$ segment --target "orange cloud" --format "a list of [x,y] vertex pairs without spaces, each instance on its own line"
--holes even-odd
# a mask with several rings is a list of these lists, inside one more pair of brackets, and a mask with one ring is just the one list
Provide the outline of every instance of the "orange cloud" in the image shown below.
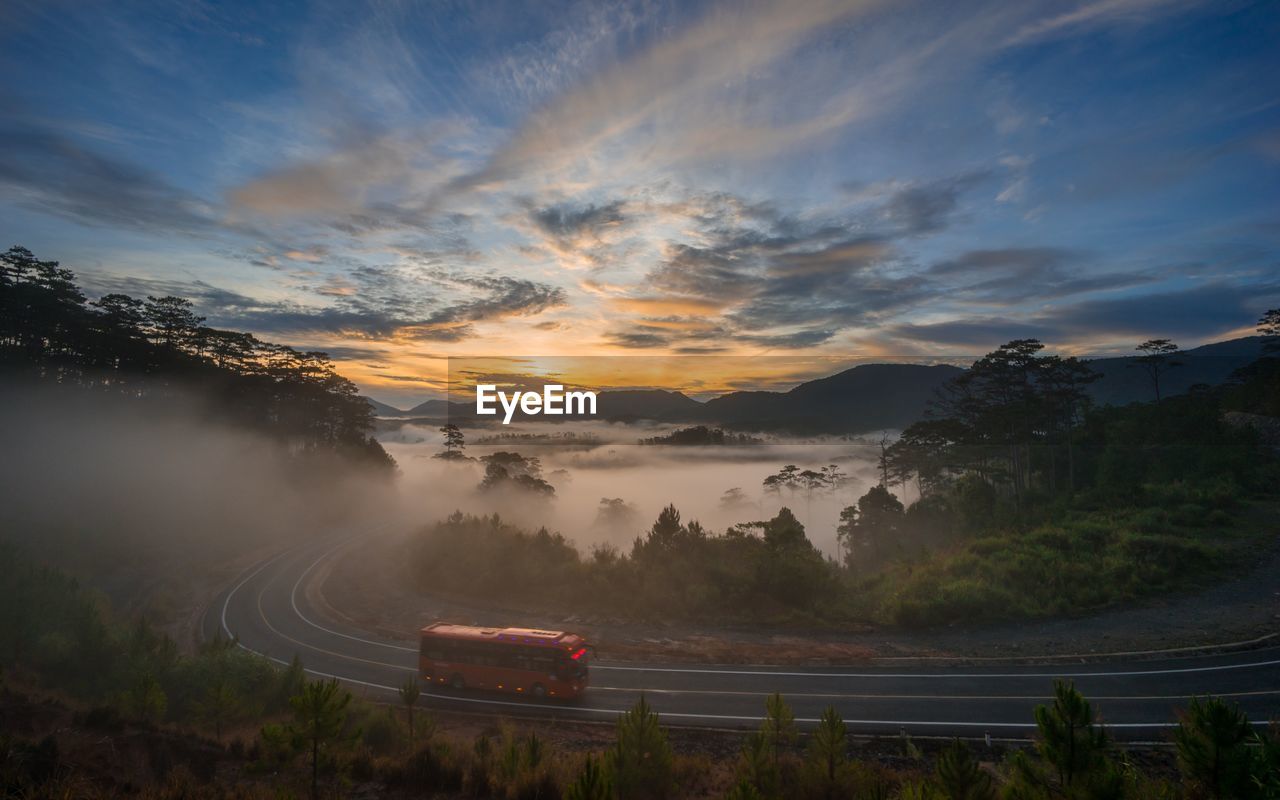
[[708,299],[671,296],[673,297],[629,297],[613,298],[608,303],[617,310],[655,316],[671,316],[716,313],[728,304]]

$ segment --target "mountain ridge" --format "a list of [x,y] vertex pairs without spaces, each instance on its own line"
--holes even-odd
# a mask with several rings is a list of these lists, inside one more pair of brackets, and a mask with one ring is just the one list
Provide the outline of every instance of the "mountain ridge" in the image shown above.
[[[870,363],[857,365],[830,375],[806,381],[784,391],[742,390],[699,401],[677,391],[660,389],[604,390],[598,393],[597,419],[613,422],[645,421],[718,425],[729,429],[804,434],[856,434],[885,429],[901,429],[923,417],[938,388],[967,369],[947,364]],[[1160,378],[1162,396],[1184,393],[1197,384],[1219,385],[1229,380],[1232,372],[1263,356],[1263,337],[1253,336],[1207,344],[1181,352],[1176,359],[1182,365],[1172,368]],[[1120,405],[1151,398],[1154,389],[1146,372],[1136,367],[1138,356],[1111,356],[1085,360],[1101,377],[1088,388],[1091,399],[1101,405]],[[371,400],[375,410],[382,406],[398,413],[390,416],[401,421],[488,423],[474,413],[474,405],[432,398],[404,412]],[[516,420],[533,419],[517,413]]]

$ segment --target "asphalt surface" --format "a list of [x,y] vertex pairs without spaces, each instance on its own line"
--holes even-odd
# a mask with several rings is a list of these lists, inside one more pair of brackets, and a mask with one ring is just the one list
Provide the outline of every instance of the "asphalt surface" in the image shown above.
[[[1212,694],[1236,702],[1257,725],[1280,716],[1280,646],[1225,654],[1038,666],[1016,665],[877,667],[786,667],[597,661],[591,665],[591,688],[573,704],[424,687],[423,702],[440,708],[569,719],[608,720],[635,703],[642,691],[666,723],[715,727],[749,727],[758,724],[767,694],[782,692],[802,725],[814,723],[827,705],[836,707],[854,732],[865,734],[957,735],[965,737],[1022,738],[1034,733],[1033,707],[1050,702],[1054,678],[1070,679],[1090,699],[1115,737],[1132,740],[1162,740],[1191,697]],[[398,686],[416,674],[417,643],[391,639],[322,617],[307,601],[306,585],[326,558],[341,557],[342,540],[326,539],[281,553],[247,570],[216,598],[204,620],[204,634],[235,636],[243,648],[285,664],[297,654],[312,676],[338,678],[366,697],[392,700]]]

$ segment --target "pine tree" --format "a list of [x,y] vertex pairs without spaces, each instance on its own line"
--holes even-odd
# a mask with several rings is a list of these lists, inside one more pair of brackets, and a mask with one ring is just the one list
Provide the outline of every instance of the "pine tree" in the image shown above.
[[635,800],[667,797],[673,785],[673,758],[666,734],[659,724],[659,718],[642,695],[635,705],[620,717],[617,724],[617,740],[609,758],[609,765],[617,797],[623,800]]
[[450,459],[465,459],[463,452],[465,448],[465,436],[457,425],[450,423],[438,428],[444,437],[444,451],[436,455],[437,458]]
[[724,795],[724,800],[764,800],[766,795],[762,794],[752,782],[744,776]]
[[567,787],[564,796],[564,800],[610,800],[613,796],[613,785],[602,763],[588,754],[585,760],[582,770],[572,784]]
[[957,739],[940,754],[935,770],[936,780],[943,795],[950,800],[994,800],[995,794],[991,776],[981,768],[964,743]]
[[220,669],[208,684],[201,700],[196,704],[195,712],[200,719],[213,726],[216,738],[220,743],[225,725],[244,713],[245,698]]
[[1264,352],[1280,351],[1280,308],[1267,310],[1257,323],[1258,332],[1263,338],[1263,344]]
[[760,730],[770,753],[775,771],[780,771],[780,760],[783,749],[793,744],[797,737],[794,713],[780,693],[775,692],[766,699],[766,714]]
[[318,779],[321,750],[340,741],[347,721],[347,708],[352,698],[351,694],[342,689],[336,680],[307,682],[301,692],[290,699],[295,721],[287,729],[294,739],[303,743],[309,748],[311,759],[311,795],[314,800],[318,797]]
[[832,800],[843,795],[842,784],[847,761],[847,727],[838,712],[831,706],[822,713],[819,723],[810,740],[806,764],[807,770],[813,783],[812,787],[818,796]]
[[1253,732],[1246,716],[1239,708],[1214,697],[1204,701],[1194,698],[1174,731],[1179,767],[1185,778],[1214,798],[1232,798],[1245,796],[1250,784],[1250,768],[1253,757],[1249,746]]
[[1090,704],[1071,682],[1057,680],[1054,685],[1055,701],[1051,707],[1039,706],[1035,709],[1035,717],[1041,738],[1038,748],[1043,758],[1054,767],[1062,786],[1070,787],[1077,777],[1088,774],[1104,755],[1107,747],[1107,738],[1102,726],[1095,725]]
[[773,759],[768,737],[761,731],[753,731],[745,737],[741,753],[739,771],[740,782],[749,786],[761,796],[768,797],[778,797],[781,782],[779,769]]
[[414,710],[421,693],[416,679],[410,678],[399,688],[399,696],[406,709],[411,748],[413,745],[415,736],[414,715]]
[[1152,339],[1144,342],[1136,348],[1142,355],[1135,358],[1133,364],[1142,368],[1147,374],[1153,386],[1156,404],[1161,401],[1160,379],[1168,370],[1183,365],[1176,358],[1180,351],[1177,345],[1167,339]]
[[299,656],[295,653],[292,658],[289,665],[279,676],[279,683],[276,692],[275,701],[280,708],[289,708],[293,697],[301,693],[306,684],[306,672]]

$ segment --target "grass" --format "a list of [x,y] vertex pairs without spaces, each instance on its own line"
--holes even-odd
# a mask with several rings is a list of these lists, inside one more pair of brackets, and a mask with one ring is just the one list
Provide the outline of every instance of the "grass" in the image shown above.
[[1234,506],[1228,497],[1214,493],[1179,491],[1163,487],[1158,501],[1168,505],[1113,511],[1094,510],[1073,512],[1062,521],[1041,524],[1025,531],[1004,531],[982,535],[913,563],[900,563],[854,587],[855,603],[878,622],[914,627],[984,621],[1002,621],[1076,615],[1159,594],[1167,594],[1200,586],[1248,563],[1249,557],[1274,539],[1278,506],[1274,503]]

